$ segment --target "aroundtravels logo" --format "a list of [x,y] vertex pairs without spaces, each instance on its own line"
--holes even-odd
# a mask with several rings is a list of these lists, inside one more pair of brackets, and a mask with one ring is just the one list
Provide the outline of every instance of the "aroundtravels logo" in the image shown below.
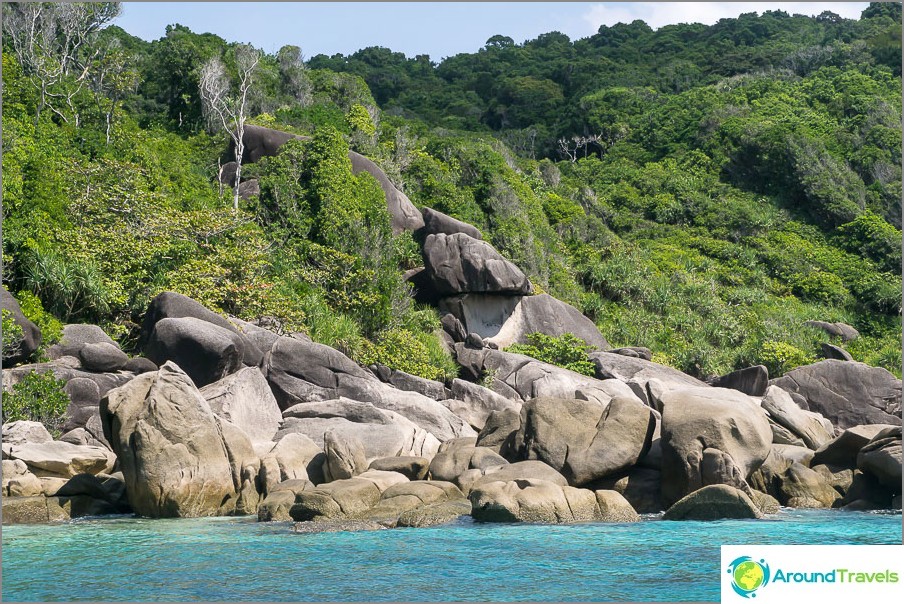
[[756,591],[769,583],[770,577],[770,569],[768,564],[762,559],[758,562],[748,556],[741,556],[732,561],[728,567],[727,572],[732,578],[731,583],[733,590],[739,595],[745,598],[751,598],[756,597]]

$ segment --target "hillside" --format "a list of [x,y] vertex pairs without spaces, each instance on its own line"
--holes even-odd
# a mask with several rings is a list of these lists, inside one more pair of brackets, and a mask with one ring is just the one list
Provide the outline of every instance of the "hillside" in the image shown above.
[[[57,72],[18,44],[3,22],[3,283],[44,334],[43,349],[56,343],[64,323],[97,323],[129,352],[137,350],[141,322],[150,301],[164,290],[184,294],[221,313],[266,325],[280,333],[302,332],[366,365],[378,363],[430,379],[451,380],[460,370],[443,343],[439,312],[428,300],[417,301],[405,272],[422,266],[421,243],[412,232],[394,230],[378,183],[345,160],[351,150],[371,159],[418,208],[432,208],[469,224],[529,278],[534,290],[570,303],[593,321],[612,347],[649,347],[655,361],[704,379],[762,363],[774,377],[822,357],[822,343],[843,344],[854,359],[901,374],[901,5],[875,3],[855,22],[828,13],[812,18],[774,12],[724,20],[713,26],[681,25],[652,30],[641,22],[602,28],[594,37],[573,41],[555,31],[521,44],[497,35],[476,53],[451,57],[439,64],[372,47],[348,57],[315,56],[305,63],[297,46],[259,57],[247,102],[248,123],[311,138],[287,144],[279,155],[243,165],[242,180],[258,182],[234,211],[232,191],[217,180],[231,138],[205,111],[198,88],[205,63],[220,55],[234,91],[240,86],[236,59],[247,47],[176,25],[152,43],[130,36],[98,9],[71,66],[57,56]],[[807,321],[840,322],[856,327],[860,337],[843,343]],[[4,335],[15,329],[4,316]]]

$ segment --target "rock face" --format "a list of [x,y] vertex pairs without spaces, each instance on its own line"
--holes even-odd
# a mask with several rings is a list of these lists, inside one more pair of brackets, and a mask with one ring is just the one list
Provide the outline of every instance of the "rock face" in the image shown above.
[[779,500],[785,505],[797,508],[829,508],[842,497],[832,486],[825,476],[795,461],[779,477],[778,482]]
[[58,477],[68,478],[83,473],[97,474],[111,472],[115,462],[114,456],[106,448],[87,446],[80,446],[60,441],[37,443],[27,443],[19,445],[4,445],[4,457],[23,461],[31,472],[37,476]]
[[[388,210],[392,218],[392,226],[395,234],[405,230],[417,230],[425,225],[421,214],[406,196],[394,186],[382,170],[373,161],[350,150],[349,155],[353,173],[357,174],[363,171],[370,173],[379,183],[385,194]],[[254,163],[263,157],[276,155],[282,145],[292,139],[309,140],[309,138],[254,125],[245,125],[243,139],[244,148],[243,163]],[[226,155],[230,158],[234,158],[234,143],[230,142],[230,147]]]
[[603,352],[603,353],[590,353],[590,359],[594,364],[597,378],[602,380],[609,379],[616,379],[625,382],[633,381],[644,386],[651,380],[658,380],[665,391],[671,390],[702,387],[707,387],[705,383],[672,368],[639,358],[635,358]]
[[54,439],[41,422],[26,421],[21,420],[8,423],[2,425],[2,443],[5,445],[21,445],[31,443],[37,444],[50,442]]
[[503,297],[479,294],[467,294],[443,299],[440,303],[440,309],[454,315],[461,323],[467,333],[478,333],[485,341],[503,349],[515,343],[527,343],[529,334],[537,332],[556,337],[569,333],[578,337],[597,350],[606,350],[610,345],[593,322],[572,306],[547,294],[518,297]]
[[533,399],[525,403],[521,412],[521,427],[514,437],[515,454],[522,459],[536,459],[546,463],[563,474],[572,486],[581,486],[627,469],[636,464],[649,448],[656,422],[651,409],[633,398],[615,396],[606,407],[594,401],[546,398]]
[[464,420],[476,430],[482,430],[486,424],[490,414],[496,411],[510,410],[514,412],[520,412],[521,405],[490,390],[479,385],[456,378],[452,383],[452,398],[440,402],[456,415]]
[[421,210],[424,224],[422,232],[424,237],[434,234],[441,234],[452,235],[458,233],[462,233],[476,240],[482,240],[482,235],[478,229],[472,225],[458,220],[431,208],[426,207]]
[[827,464],[850,468],[855,468],[857,464],[857,457],[860,450],[864,447],[879,433],[886,429],[894,426],[888,424],[856,426],[845,430],[835,438],[821,446],[815,453],[811,465]]
[[862,363],[842,361],[830,359],[794,369],[772,383],[791,393],[802,396],[810,410],[820,413],[837,427],[843,429],[864,424],[883,424],[901,425],[901,410],[902,382],[885,369],[869,366]]
[[241,368],[244,355],[244,343],[241,337],[233,332],[202,320],[191,317],[175,319],[163,319],[156,324],[144,352],[150,360],[161,366],[171,360],[185,371],[199,388],[220,380]]
[[664,503],[668,506],[685,496],[705,486],[722,482],[739,486],[763,463],[771,450],[772,432],[765,414],[753,399],[735,390],[708,387],[666,392],[662,398],[663,407],[661,428],[662,466],[662,492]]
[[16,350],[2,359],[4,366],[13,365],[23,362],[30,358],[41,345],[42,337],[40,329],[31,321],[25,317],[18,302],[4,286],[0,290],[0,308],[9,311],[13,320],[22,330],[22,338]]
[[670,507],[663,516],[663,520],[706,520],[729,519],[746,519],[761,518],[762,514],[756,504],[744,492],[726,485],[709,485],[689,494]]
[[149,341],[158,322],[164,319],[193,318],[201,320],[234,333],[242,339],[242,362],[251,366],[259,366],[264,355],[259,348],[242,336],[238,329],[222,316],[206,308],[195,300],[174,292],[163,292],[153,299],[150,303],[144,317],[139,338],[139,347],[145,348]]
[[794,402],[789,394],[777,386],[770,386],[766,392],[761,404],[763,409],[768,412],[771,418],[779,424],[801,439],[808,448],[815,450],[834,438],[834,429],[829,421],[818,414],[800,409]]
[[341,436],[334,430],[328,430],[324,435],[324,449],[325,459],[323,469],[324,478],[326,482],[352,478],[366,471],[368,467],[363,443],[355,437]]
[[566,486],[561,486],[544,480],[529,479],[505,482],[497,481],[487,483],[473,489],[469,496],[472,506],[472,515],[477,521],[490,522],[566,523],[598,520],[600,516],[599,507],[595,495],[592,491]]
[[877,478],[880,484],[891,489],[894,494],[900,494],[902,483],[902,432],[901,427],[885,428],[875,435],[859,452],[857,458],[857,465],[863,472],[871,474]]
[[244,431],[253,442],[264,442],[272,440],[279,428],[282,418],[281,412],[264,376],[258,368],[248,367],[202,388],[201,392],[215,414],[227,420]]
[[490,244],[461,233],[450,235],[441,233],[427,236],[423,249],[425,267],[437,292],[444,295],[454,295],[467,293],[530,294],[532,290],[530,282],[521,270],[496,251]]
[[353,519],[361,517],[380,500],[382,493],[392,486],[408,482],[407,478],[398,473],[369,470],[354,478],[326,483],[310,490],[305,490],[296,494],[296,503],[290,508],[290,516],[297,521],[304,521],[326,519]]
[[768,371],[766,366],[758,365],[738,370],[717,378],[710,383],[715,387],[734,389],[752,396],[763,396],[768,386]]
[[187,375],[173,363],[166,363],[155,373],[147,373],[137,377],[126,385],[110,392],[101,402],[101,416],[104,422],[104,431],[117,454],[127,487],[129,501],[136,513],[151,517],[195,517],[217,515],[230,512],[234,509],[237,490],[233,477],[233,470],[221,426],[205,400]]

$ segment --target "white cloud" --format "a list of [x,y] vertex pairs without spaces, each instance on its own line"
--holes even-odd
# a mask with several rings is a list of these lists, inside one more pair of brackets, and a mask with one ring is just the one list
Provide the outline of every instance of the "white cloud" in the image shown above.
[[602,24],[628,23],[637,19],[643,20],[654,29],[670,24],[685,23],[701,23],[711,25],[723,18],[732,18],[744,13],[756,12],[760,13],[770,10],[781,10],[791,14],[817,15],[827,10],[849,19],[858,19],[862,11],[868,6],[868,2],[672,2],[621,2],[593,4],[581,17],[594,34]]

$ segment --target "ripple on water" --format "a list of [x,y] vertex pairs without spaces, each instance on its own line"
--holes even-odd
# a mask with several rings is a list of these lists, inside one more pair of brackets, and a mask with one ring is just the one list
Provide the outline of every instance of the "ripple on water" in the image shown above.
[[[479,524],[467,519],[431,529],[401,529],[353,533],[293,534],[289,523],[256,523],[253,518],[153,520],[124,517],[78,520],[59,525],[15,526],[3,528],[2,589],[6,600],[58,601],[89,600],[197,601],[202,600],[324,601],[385,600],[405,601],[556,600],[716,600],[719,596],[718,569],[721,544],[901,544],[901,514],[800,510],[783,510],[781,514],[757,521],[668,522],[649,516],[639,523],[559,525]],[[682,577],[680,593],[676,593],[665,578],[677,572]]]

